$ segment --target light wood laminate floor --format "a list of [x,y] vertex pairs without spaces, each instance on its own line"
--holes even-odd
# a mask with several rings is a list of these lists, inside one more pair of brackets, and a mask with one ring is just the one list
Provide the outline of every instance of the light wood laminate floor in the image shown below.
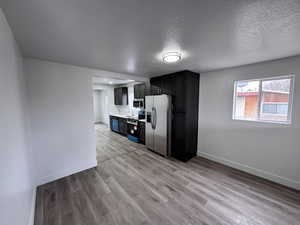
[[115,158],[124,154],[128,154],[128,153],[140,150],[146,150],[146,146],[141,144],[130,141],[129,141],[127,137],[113,132],[106,126],[108,125],[101,124],[97,124],[96,126],[95,124],[96,134],[97,156],[97,160],[100,164],[105,161],[109,159]]
[[38,187],[36,204],[35,225],[139,225],[199,225],[203,224],[214,225],[224,224],[229,225],[252,225],[261,224],[276,225],[287,225],[300,224],[300,192],[290,189],[199,157],[193,159],[186,164],[173,159],[166,159],[149,151],[142,145],[131,142],[126,138],[111,132],[104,125],[97,125],[97,158],[99,163],[98,167],[81,172]]

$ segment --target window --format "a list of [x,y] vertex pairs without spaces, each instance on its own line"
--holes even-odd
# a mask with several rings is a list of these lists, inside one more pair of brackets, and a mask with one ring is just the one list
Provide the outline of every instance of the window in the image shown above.
[[263,103],[262,113],[278,114],[287,115],[288,113],[288,104],[286,103]]
[[246,120],[264,122],[287,123],[291,123],[291,116],[292,104],[293,90],[294,76],[293,75],[289,76],[285,76],[262,79],[235,81],[234,88],[234,95],[233,118],[235,120]]

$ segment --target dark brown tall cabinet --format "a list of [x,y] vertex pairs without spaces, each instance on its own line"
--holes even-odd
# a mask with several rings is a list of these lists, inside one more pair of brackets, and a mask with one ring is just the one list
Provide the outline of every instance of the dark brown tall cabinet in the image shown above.
[[199,92],[199,83],[200,75],[197,73],[185,70],[185,71],[178,72],[157,77],[151,78],[150,82],[152,86],[156,86],[164,90],[172,95],[173,108],[172,131],[172,157],[176,158],[182,161],[187,161],[198,154],[197,153],[198,125]]

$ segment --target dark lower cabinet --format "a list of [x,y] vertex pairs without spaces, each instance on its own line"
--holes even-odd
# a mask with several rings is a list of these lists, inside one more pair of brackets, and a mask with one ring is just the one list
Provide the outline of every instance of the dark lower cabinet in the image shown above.
[[120,134],[127,136],[127,120],[123,118],[119,118],[119,130]]
[[111,130],[120,134],[127,136],[127,120],[123,118],[114,116],[110,116],[110,126]]
[[111,130],[115,132],[119,132],[119,118],[114,116],[110,116],[110,126]]
[[[127,136],[129,127],[127,121],[127,119],[120,117],[110,115],[110,126],[111,130],[122,135]],[[138,137],[139,138],[141,143],[145,144],[145,122],[141,121],[139,121],[138,124],[138,133],[136,137]]]
[[139,134],[140,142],[144,144],[145,144],[145,122],[143,122],[139,121]]
[[197,154],[198,126],[198,118],[199,96],[199,84],[200,74],[185,70],[183,71],[152,78],[150,80],[151,85],[153,85],[168,91],[172,96],[173,109],[172,132],[172,157],[176,158],[182,161],[187,161],[193,157]]

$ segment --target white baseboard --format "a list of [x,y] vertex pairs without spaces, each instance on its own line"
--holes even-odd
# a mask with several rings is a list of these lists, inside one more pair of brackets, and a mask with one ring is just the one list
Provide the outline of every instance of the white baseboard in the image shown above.
[[58,171],[55,173],[50,174],[38,180],[38,186],[44,184],[48,183],[55,180],[68,176],[82,171],[85,170],[92,168],[97,166],[97,163],[96,158],[94,162],[87,165],[74,168],[69,169],[62,171]]
[[292,180],[291,179],[280,176],[258,169],[249,166],[236,162],[223,158],[212,155],[207,153],[201,152],[200,153],[199,149],[197,155],[211,160],[240,170],[266,179],[283,185],[299,190],[300,190],[300,182]]
[[31,210],[30,209],[29,223],[27,224],[31,225],[34,225],[35,212],[36,196],[36,192],[37,188],[35,187],[34,187],[32,195]]

